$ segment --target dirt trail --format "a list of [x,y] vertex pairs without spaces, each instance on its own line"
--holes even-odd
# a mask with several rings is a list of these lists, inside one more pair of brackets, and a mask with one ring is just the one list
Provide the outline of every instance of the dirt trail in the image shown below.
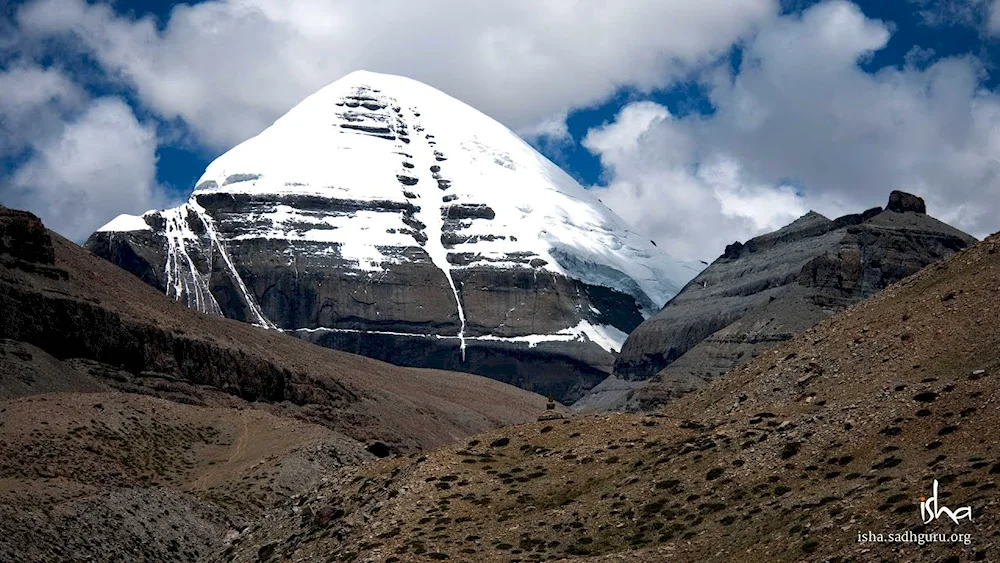
[[249,420],[251,413],[244,411],[241,416],[240,433],[235,443],[235,447],[226,461],[208,466],[204,473],[194,482],[193,488],[204,490],[208,489],[208,484],[212,477],[216,476],[222,470],[231,466],[245,453],[249,440]]

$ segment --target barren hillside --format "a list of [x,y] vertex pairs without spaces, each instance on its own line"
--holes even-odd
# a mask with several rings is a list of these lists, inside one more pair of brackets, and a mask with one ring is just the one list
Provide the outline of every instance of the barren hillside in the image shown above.
[[[997,413],[1000,361],[1000,237],[995,236],[891,287],[871,300],[858,304],[654,415],[585,416],[566,421],[540,422],[494,431],[420,457],[385,460],[353,470],[278,511],[235,539],[226,554],[239,561],[342,558],[366,561],[472,560],[477,561],[533,561],[588,557],[595,561],[875,561],[969,561],[997,559],[996,487],[1000,476]],[[973,522],[952,523],[946,516],[923,525],[917,502],[931,494],[933,480],[940,481],[939,506],[972,508]],[[862,543],[858,533],[907,533],[971,534],[968,543]]]

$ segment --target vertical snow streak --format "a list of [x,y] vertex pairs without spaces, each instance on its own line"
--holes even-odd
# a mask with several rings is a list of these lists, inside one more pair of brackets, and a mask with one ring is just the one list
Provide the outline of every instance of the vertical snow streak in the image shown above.
[[[423,247],[433,262],[444,274],[454,295],[460,322],[460,329],[457,335],[460,341],[460,348],[463,362],[465,361],[466,345],[465,333],[466,319],[458,288],[453,278],[451,265],[447,259],[447,252],[442,242],[443,227],[444,223],[441,206],[433,206],[425,211],[426,207],[421,205],[421,211],[415,214],[420,221],[425,225],[425,233],[429,239]],[[426,194],[432,197],[436,196],[440,199],[437,194],[430,193]],[[431,185],[428,181],[424,185]]]
[[165,268],[166,278],[166,295],[176,300],[180,300],[182,295],[179,274],[176,257],[179,252],[177,248],[177,243],[175,240],[175,233],[169,213],[164,211],[164,218],[166,222],[165,235],[167,256]]
[[[466,321],[464,311],[457,288],[451,273],[450,265],[443,267],[439,265],[446,277],[452,290],[456,301],[457,309],[461,325],[457,336],[460,341],[460,346],[462,361],[464,362],[466,358],[466,343],[465,334]],[[440,234],[437,239],[440,241]]]
[[[187,250],[187,241],[197,239],[185,226],[185,207],[181,207],[163,212],[166,228],[165,235],[167,242],[167,263],[165,268],[167,277],[167,295],[177,300],[184,299],[187,304],[200,312],[222,316],[221,308],[208,288],[207,282],[198,271]],[[186,269],[182,263],[186,261]]]
[[255,320],[252,324],[270,329],[277,329],[276,325],[266,318],[237,271],[225,248],[219,239],[212,219],[204,208],[199,205],[196,198],[193,194],[187,205],[197,214],[204,225],[214,248],[218,248],[219,253],[237,284],[251,313]]
[[[419,191],[421,204],[420,209],[415,215],[418,220],[426,226],[424,231],[427,236],[427,241],[423,246],[433,264],[443,272],[453,293],[460,322],[460,329],[458,333],[462,362],[466,360],[466,341],[465,337],[466,319],[459,291],[452,275],[452,267],[447,258],[447,252],[442,241],[444,222],[444,214],[446,205],[442,202],[441,193],[437,186],[437,182],[430,176],[430,167],[435,164],[432,146],[428,145],[425,139],[421,139],[419,143],[423,154],[414,154],[415,158],[420,160],[419,169],[420,182],[410,188]],[[418,129],[420,124],[416,119],[414,109],[410,107],[409,112],[413,118],[412,122],[414,129]],[[429,203],[436,200],[437,204]]]

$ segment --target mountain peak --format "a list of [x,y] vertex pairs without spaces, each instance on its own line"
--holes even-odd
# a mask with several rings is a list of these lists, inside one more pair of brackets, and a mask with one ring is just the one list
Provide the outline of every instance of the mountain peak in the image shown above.
[[433,88],[418,80],[401,75],[377,72],[364,69],[359,69],[349,73],[334,81],[329,85],[342,84],[362,85],[377,89],[386,88],[414,86],[429,88]]
[[[607,373],[628,332],[680,290],[698,271],[671,258],[648,240],[630,231],[625,223],[572,178],[503,125],[449,95],[409,78],[357,70],[308,97],[260,134],[236,146],[209,165],[186,205],[142,217],[151,232],[132,219],[115,221],[88,244],[137,272],[165,272],[157,283],[170,295],[204,311],[291,332],[325,345],[357,351],[397,362],[511,377],[511,370],[550,370],[525,361],[527,354],[555,354],[589,368],[568,367],[559,377],[543,375],[556,386],[537,390],[568,400]],[[500,349],[510,350],[510,359],[497,360]],[[115,248],[123,243],[134,247],[126,253]]]
[[[651,313],[669,299],[695,273],[628,229],[625,223],[572,178],[503,125],[447,94],[409,78],[360,70],[351,73],[308,97],[259,135],[240,144],[211,163],[197,185],[195,194],[292,194],[364,202],[384,202],[415,207],[414,214],[427,215],[432,205],[442,216],[483,213],[497,217],[489,223],[473,222],[444,236],[455,245],[452,254],[461,254],[467,241],[475,238],[474,260],[461,266],[480,265],[489,260],[505,260],[511,251],[531,252],[549,265],[544,269],[560,271],[560,257],[571,255],[606,264],[633,280],[628,291]],[[336,241],[368,272],[382,269],[379,264],[395,259],[379,251],[377,247],[416,243],[426,249],[435,243],[421,240],[427,229],[398,226],[370,225],[365,237]],[[265,237],[308,238],[303,232],[281,228],[272,219],[273,228]],[[419,221],[426,226],[439,222],[429,215]]]
[[[616,375],[631,380],[655,379],[647,391],[636,391],[633,397],[647,396],[650,401],[668,400],[703,385],[706,378],[719,376],[763,350],[808,328],[835,311],[873,295],[923,267],[974,243],[974,238],[921,212],[922,200],[907,193],[892,192],[889,213],[876,208],[832,220],[812,212],[781,229],[729,247],[724,255],[701,273],[660,311],[631,333],[616,362]],[[614,401],[607,396],[601,398],[602,405]]]

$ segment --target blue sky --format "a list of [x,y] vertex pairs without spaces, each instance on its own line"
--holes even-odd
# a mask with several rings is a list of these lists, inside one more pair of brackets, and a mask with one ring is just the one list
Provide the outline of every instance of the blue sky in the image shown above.
[[[315,17],[297,4],[255,0],[258,12],[220,1],[201,2],[42,0],[7,4],[0,13],[0,34],[14,38],[0,42],[0,75],[16,95],[1,130],[12,140],[0,146],[0,203],[33,207],[64,233],[78,240],[114,212],[141,213],[137,206],[168,204],[186,196],[207,164],[239,140],[253,134],[316,88],[357,67],[409,75],[429,83],[500,119],[587,186],[606,191],[605,203],[680,257],[713,259],[723,243],[776,228],[810,207],[831,215],[883,203],[890,189],[913,187],[932,202],[932,212],[979,236],[998,230],[987,213],[1000,207],[990,142],[994,139],[993,94],[1000,85],[1000,50],[990,0],[811,1],[743,0],[724,2],[652,2],[633,13],[600,15],[621,25],[601,26],[574,12],[531,13],[532,8],[480,19],[476,9],[432,1],[469,32],[463,40],[480,55],[455,54],[432,23],[384,31],[348,9]],[[935,141],[947,140],[951,166],[933,165]],[[687,38],[681,20],[689,16],[703,29]],[[318,40],[335,32],[356,33],[341,43]],[[80,201],[94,199],[84,220],[74,216]],[[482,38],[495,37],[507,50],[488,51]],[[99,150],[102,143],[125,143],[111,157]],[[806,45],[812,59],[796,60],[797,44]],[[288,49],[290,58],[268,60],[269,52]],[[122,183],[95,197],[109,177]],[[435,53],[439,56],[410,60],[408,51]],[[571,69],[549,80],[546,66]],[[86,153],[92,162],[60,166]],[[260,52],[244,39],[265,37]],[[267,93],[269,67],[278,90]],[[506,58],[526,52],[518,64],[507,64]],[[265,34],[271,34],[276,48],[268,49]],[[490,74],[468,75],[489,65]],[[830,67],[830,84],[820,69]],[[74,178],[86,177],[77,190]]]

